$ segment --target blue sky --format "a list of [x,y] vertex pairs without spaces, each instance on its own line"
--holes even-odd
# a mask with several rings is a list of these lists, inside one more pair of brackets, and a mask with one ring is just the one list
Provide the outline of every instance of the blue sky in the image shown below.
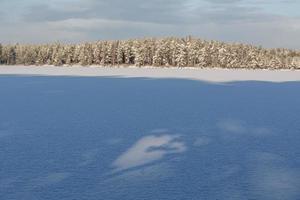
[[70,42],[91,41],[105,39],[121,39],[141,37],[180,36],[192,35],[196,37],[233,42],[242,42],[270,47],[300,48],[300,10],[300,0],[294,0],[172,0],[68,0],[50,0],[46,1],[34,0],[0,0],[0,23],[1,27],[0,42],[5,43],[39,43],[59,41]]

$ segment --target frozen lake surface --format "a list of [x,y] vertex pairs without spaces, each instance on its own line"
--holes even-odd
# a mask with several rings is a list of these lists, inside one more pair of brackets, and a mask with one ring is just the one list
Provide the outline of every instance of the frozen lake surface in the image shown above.
[[221,84],[179,79],[125,78],[103,77],[48,77],[10,76],[2,75],[0,81],[0,200],[38,200],[42,199],[57,200],[121,200],[143,200],[240,199],[289,199],[293,200],[300,199],[300,82],[277,83],[246,81]]

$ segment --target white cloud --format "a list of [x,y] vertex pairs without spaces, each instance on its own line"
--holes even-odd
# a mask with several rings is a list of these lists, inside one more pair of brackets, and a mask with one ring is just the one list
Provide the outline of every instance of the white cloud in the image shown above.
[[33,180],[33,183],[29,185],[36,186],[46,186],[54,184],[57,184],[61,182],[70,176],[70,173],[64,172],[52,172],[54,173],[50,173],[45,176],[43,176]]
[[207,137],[199,137],[197,138],[196,138],[193,145],[197,147],[203,146],[207,145],[211,143],[211,139]]
[[53,42],[58,41],[71,42],[75,40],[79,41],[84,40],[88,40],[87,35],[83,32],[76,31],[72,31],[65,29],[61,28],[61,29],[57,28],[46,22],[42,22],[30,23],[30,24],[22,22],[13,23],[5,24],[5,29],[1,29],[0,36],[1,40],[0,42],[7,43],[38,43]]
[[300,19],[280,18],[272,20],[264,20],[253,22],[246,22],[244,21],[232,23],[223,23],[212,22],[205,20],[201,20],[196,24],[182,24],[178,25],[174,24],[161,24],[146,22],[138,22],[122,20],[107,19],[91,18],[87,19],[83,18],[70,18],[48,22],[30,22],[0,23],[5,29],[1,30],[0,35],[1,43],[35,43],[60,41],[65,42],[77,42],[98,40],[105,39],[123,39],[141,37],[160,37],[173,35],[180,36],[193,35],[205,39],[213,39],[231,42],[243,42],[258,45],[262,45],[266,47],[278,47],[299,48],[300,40],[299,33],[300,35]]
[[267,136],[272,134],[271,130],[267,128],[263,127],[258,127],[260,128],[254,128],[252,131],[253,135],[260,136]]
[[[106,1],[102,0],[52,0],[47,3],[42,3],[37,0],[19,3],[15,0],[11,0],[1,4],[4,8],[0,12],[0,26],[5,27],[0,33],[1,43],[33,43],[61,41],[66,42],[78,42],[105,39],[124,39],[142,37],[181,36],[192,35],[205,39],[211,39],[229,42],[240,42],[271,47],[300,48],[300,33],[298,8],[299,2],[292,0],[285,1],[279,0],[274,1],[226,0],[204,0],[200,1],[190,0],[186,1],[172,0],[161,1],[157,0],[148,1],[132,0],[127,1],[119,0]],[[14,9],[14,13],[2,11]]]
[[300,195],[300,173],[299,169],[290,167],[287,162],[287,160],[283,157],[273,153],[263,152],[257,152],[251,159],[249,164],[251,172],[250,177],[254,188],[252,190],[256,196],[262,199],[270,199],[274,200],[289,199],[297,199]]
[[230,119],[225,119],[218,122],[217,123],[217,127],[223,132],[227,133],[228,136],[235,136],[242,135],[253,136],[262,137],[272,135],[273,133],[270,128],[264,127],[253,127],[249,125],[245,122],[240,120]]
[[217,127],[221,129],[223,131],[231,133],[238,134],[244,133],[246,132],[246,128],[244,123],[242,121],[230,119],[226,119],[217,123]]
[[176,135],[163,135],[159,136],[152,135],[146,136],[137,141],[135,144],[122,154],[114,161],[112,165],[116,171],[126,170],[127,169],[140,166],[151,163],[155,161],[161,160],[165,155],[170,154],[183,153],[186,149],[185,143],[180,140],[180,136]]
[[85,152],[81,155],[82,159],[82,161],[80,164],[79,162],[79,166],[86,166],[90,164],[95,161],[97,154],[98,156],[99,150],[97,149],[93,149]]

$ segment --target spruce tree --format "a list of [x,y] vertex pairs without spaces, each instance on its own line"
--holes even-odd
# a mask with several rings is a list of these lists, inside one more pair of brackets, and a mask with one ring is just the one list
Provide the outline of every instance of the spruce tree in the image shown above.
[[123,41],[119,41],[117,50],[116,54],[117,54],[116,56],[118,66],[119,65],[124,65],[126,60],[125,56],[125,52],[124,43]]
[[8,52],[7,59],[7,64],[10,65],[15,65],[16,63],[16,55],[15,46],[9,46],[8,50],[7,54]]
[[3,49],[1,42],[0,44],[0,64],[2,64],[2,47]]
[[93,60],[94,58],[93,62],[94,64],[99,65],[101,64],[101,49],[102,45],[101,42],[98,42],[94,44],[92,48],[93,48]]
[[49,64],[58,65],[71,65],[75,64],[88,65],[129,65],[144,66],[148,65],[153,66],[176,66],[183,67],[188,66],[199,67],[246,68],[271,68],[300,69],[300,51],[279,48],[273,49],[266,49],[250,45],[238,44],[231,44],[215,41],[206,41],[190,37],[186,38],[180,38],[168,37],[170,38],[156,39],[123,40],[121,41],[101,41],[90,43],[71,45],[58,43],[41,45],[24,45],[20,44],[14,45],[0,45],[0,64],[41,65]]

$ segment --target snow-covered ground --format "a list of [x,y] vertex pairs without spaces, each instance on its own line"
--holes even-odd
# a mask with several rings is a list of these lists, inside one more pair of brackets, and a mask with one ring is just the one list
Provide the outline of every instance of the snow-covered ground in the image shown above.
[[180,69],[178,68],[161,68],[145,67],[141,68],[133,67],[105,67],[93,66],[89,67],[75,66],[69,67],[39,66],[0,66],[0,75],[31,75],[54,76],[100,76],[133,77],[162,78],[176,78],[198,80],[217,82],[242,81],[250,80],[257,81],[285,82],[288,81],[300,81],[300,71],[282,70],[256,70],[234,69],[202,69],[184,68]]

